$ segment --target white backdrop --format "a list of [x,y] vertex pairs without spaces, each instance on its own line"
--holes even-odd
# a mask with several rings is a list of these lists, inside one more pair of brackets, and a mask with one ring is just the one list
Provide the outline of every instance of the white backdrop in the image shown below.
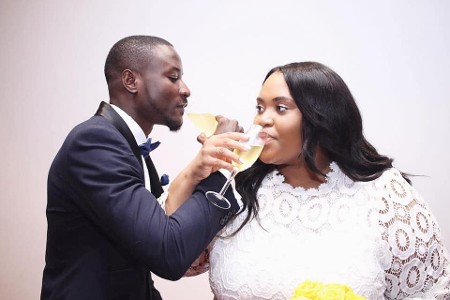
[[[141,0],[118,1],[0,0],[0,97],[1,101],[0,224],[0,299],[38,299],[44,262],[46,231],[46,177],[51,161],[69,130],[93,114],[100,100],[109,100],[103,73],[104,60],[112,44],[126,35],[145,34],[162,36],[174,44],[183,61],[186,81],[192,92],[189,109],[193,111],[209,111],[239,119],[244,126],[250,124],[254,111],[254,102],[265,74],[273,66],[295,61],[313,60],[325,63],[340,74],[350,87],[362,111],[366,135],[381,153],[394,157],[396,166],[406,172],[427,175],[413,179],[414,185],[428,201],[442,228],[446,245],[450,248],[449,198],[445,188],[450,181],[448,156],[450,125],[449,117],[450,21],[450,2],[445,0],[352,1],[248,0],[209,1]],[[197,151],[196,131],[187,121],[182,130],[175,134],[158,127],[152,136],[163,141],[155,156],[158,169],[174,177]],[[157,285],[165,299],[212,299],[206,275],[173,282],[157,279]]]

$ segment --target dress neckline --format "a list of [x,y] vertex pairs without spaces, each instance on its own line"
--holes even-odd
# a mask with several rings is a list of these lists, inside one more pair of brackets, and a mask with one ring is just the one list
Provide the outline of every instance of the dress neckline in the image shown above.
[[303,194],[309,194],[314,195],[321,194],[327,191],[343,176],[345,176],[338,166],[335,162],[331,162],[329,166],[329,171],[325,177],[325,181],[318,186],[317,187],[305,188],[301,186],[295,187],[285,181],[285,176],[281,174],[278,170],[274,170],[271,175],[268,179],[273,182],[274,186],[278,186],[284,191],[292,191],[299,192]]

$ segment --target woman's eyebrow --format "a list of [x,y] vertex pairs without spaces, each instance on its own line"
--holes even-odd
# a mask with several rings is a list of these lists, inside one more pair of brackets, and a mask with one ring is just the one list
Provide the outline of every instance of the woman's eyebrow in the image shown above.
[[[283,96],[278,96],[272,99],[270,100],[274,102],[285,101],[295,101],[292,98]],[[264,102],[264,99],[260,97],[257,97],[257,101],[260,102]]]

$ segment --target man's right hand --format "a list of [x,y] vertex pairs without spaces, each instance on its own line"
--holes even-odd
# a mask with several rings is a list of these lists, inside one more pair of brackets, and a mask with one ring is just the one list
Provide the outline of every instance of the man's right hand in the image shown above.
[[[249,140],[247,135],[241,132],[224,132],[226,133],[215,134],[203,141],[202,147],[192,161],[181,172],[172,182],[169,188],[169,195],[165,204],[166,212],[169,215],[177,209],[192,193],[196,185],[202,180],[209,176],[210,174],[223,168],[232,171],[234,167],[231,163],[234,161],[239,163],[239,156],[232,151],[235,149],[246,150],[241,141]],[[239,129],[235,124],[235,128]]]

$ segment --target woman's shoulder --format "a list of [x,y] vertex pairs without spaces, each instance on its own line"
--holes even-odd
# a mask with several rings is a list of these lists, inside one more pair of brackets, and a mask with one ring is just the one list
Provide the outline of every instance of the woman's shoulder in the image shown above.
[[406,181],[403,176],[400,170],[394,167],[392,167],[383,171],[383,173],[378,178],[373,181],[376,183],[382,183],[384,184],[393,181]]
[[387,169],[377,178],[373,180],[367,183],[374,185],[373,186],[377,189],[391,190],[397,194],[402,195],[408,191],[415,191],[410,184],[405,178],[400,170],[394,167],[392,167]]

